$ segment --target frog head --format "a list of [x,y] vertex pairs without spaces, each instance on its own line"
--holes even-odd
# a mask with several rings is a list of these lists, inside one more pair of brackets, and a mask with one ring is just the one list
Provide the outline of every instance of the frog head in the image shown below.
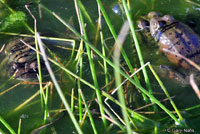
[[145,16],[144,16],[142,20],[138,21],[138,27],[141,29],[146,29],[148,28],[152,36],[155,37],[157,33],[165,27],[165,26],[170,24],[174,22],[175,21],[173,17],[170,15],[163,15],[165,16],[161,17],[160,13],[152,11],[152,12],[149,13]]

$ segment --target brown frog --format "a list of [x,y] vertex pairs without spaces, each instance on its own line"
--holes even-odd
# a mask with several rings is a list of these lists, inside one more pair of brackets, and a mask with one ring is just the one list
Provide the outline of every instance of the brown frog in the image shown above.
[[30,61],[36,58],[36,53],[30,48],[21,42],[20,40],[22,40],[28,44],[33,47],[35,47],[35,42],[34,38],[30,38],[26,37],[26,38],[15,39],[9,42],[6,46],[5,50],[4,50],[6,55],[8,56],[9,61],[17,63],[24,63],[28,61]]
[[[162,50],[169,60],[171,62],[177,65],[187,69],[191,68],[191,65],[190,65],[182,58],[174,53],[177,53],[193,61],[197,64],[200,65],[200,39],[198,35],[194,33],[194,31],[186,25],[174,19],[171,15],[167,15],[161,16],[160,13],[156,12],[150,12],[144,19],[139,21],[138,26],[140,28],[145,31],[149,31],[152,37],[157,41],[161,51]],[[172,52],[174,52],[173,53],[169,53]]]
[[15,78],[21,80],[26,81],[28,80],[37,78],[38,68],[37,63],[36,52],[30,48],[20,41],[21,40],[22,40],[28,44],[33,47],[35,47],[35,42],[34,38],[24,37],[25,38],[15,39],[13,40],[8,43],[4,51],[8,59],[8,65],[9,69],[8,71],[10,75],[13,75],[15,72]]

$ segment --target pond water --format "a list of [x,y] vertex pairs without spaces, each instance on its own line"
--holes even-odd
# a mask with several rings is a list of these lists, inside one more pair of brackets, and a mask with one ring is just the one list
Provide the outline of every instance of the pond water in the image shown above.
[[[21,134],[26,134],[32,132],[44,124],[44,112],[42,108],[39,94],[32,100],[23,106],[22,104],[26,101],[40,89],[39,84],[20,84],[9,91],[4,93],[3,92],[22,81],[14,79],[8,81],[8,77],[9,66],[6,61],[1,63],[0,86],[0,116],[4,118],[11,127],[17,132],[20,117],[22,119],[21,130]],[[172,65],[163,54],[158,53],[158,47],[155,41],[149,39],[145,39],[136,24],[138,19],[152,11],[157,11],[163,14],[171,14],[177,20],[189,25],[196,33],[200,35],[200,0],[167,0],[163,1],[159,0],[130,0],[130,10],[143,56],[145,63],[150,61],[153,66],[166,65]],[[191,86],[180,83],[163,75],[159,69],[158,73],[171,96],[175,96],[173,100],[180,111],[188,126],[187,128],[194,130],[196,134],[200,133],[199,125],[200,117],[199,101]],[[75,40],[76,44],[75,48],[78,49],[80,40],[53,16],[43,9],[39,9],[37,4],[33,2],[29,7],[30,10],[37,20],[37,29],[43,36],[71,39]],[[75,128],[69,116],[59,111],[64,108],[62,103],[54,87],[49,96],[49,101],[48,105],[49,115],[48,121],[59,119],[39,132],[41,133],[48,133],[68,134],[77,133]],[[74,1],[70,0],[39,0],[45,7],[54,12],[79,31],[79,25],[75,10]],[[75,56],[70,60],[72,52],[72,46],[69,42],[51,41],[44,41],[49,49],[56,55],[66,68],[77,74],[79,73],[78,68],[74,62]],[[96,46],[101,52],[100,39],[96,40],[96,27],[98,19],[98,7],[95,0],[81,0],[93,23],[88,20],[85,13],[83,13],[86,25],[86,31],[88,35],[88,40]],[[121,2],[116,0],[110,1],[102,0],[103,5],[117,34],[126,18]],[[145,112],[144,116],[156,122],[158,127],[158,133],[163,134],[167,128],[171,131],[176,128],[178,130],[183,130],[183,128],[178,129],[173,120],[169,118],[160,108],[156,113],[150,114],[147,113],[153,111],[153,107],[148,107],[138,112]],[[75,89],[75,95],[77,98],[77,80],[64,72],[56,66],[52,65],[54,71],[57,79],[68,101],[70,102],[72,89]],[[97,127],[98,133],[105,133],[106,131],[102,122],[97,104],[94,100],[94,96],[95,92],[90,88],[83,84],[81,87],[88,101],[94,101],[91,105],[92,115],[94,115],[95,123]],[[146,105],[141,95],[132,84],[128,83],[126,85],[128,106],[133,110]],[[25,22],[34,30],[34,24],[32,18],[24,6],[31,1],[23,0],[17,1],[11,0],[7,0],[7,5],[12,9],[16,11],[22,11],[25,16]],[[125,51],[129,59],[136,69],[140,66],[132,38],[128,36],[124,46]],[[107,55],[113,48],[114,40],[104,19],[102,21],[102,28]],[[102,68],[103,62],[101,58],[94,54],[94,58],[96,73],[98,79],[99,87],[105,87],[104,71]],[[158,100],[166,99],[166,97],[149,69],[147,69],[153,92]],[[132,129],[141,134],[154,134],[154,129],[151,123],[146,122],[142,123],[136,122],[137,129]],[[32,34],[22,23],[13,28],[12,24],[4,29],[0,27],[1,32],[19,33],[26,34]],[[83,79],[93,84],[89,63],[87,56],[83,54]],[[11,13],[8,8],[1,4],[0,16],[3,21],[2,25]],[[5,33],[1,33],[0,47],[9,42],[11,38],[16,38],[20,36],[16,35],[5,35]],[[108,66],[109,76],[109,81],[111,84],[107,90],[111,91],[115,88],[114,81],[114,72],[112,68]],[[89,119],[86,119],[82,127],[83,133],[93,133]],[[122,133],[118,126],[112,126],[108,133]],[[174,110],[168,100],[162,103],[172,111]],[[7,129],[0,123],[0,132],[9,133]],[[142,86],[146,87],[143,78],[142,73],[139,73]],[[74,114],[78,121],[78,110],[75,106]],[[120,109],[113,103],[113,108],[120,114]],[[42,81],[46,82],[50,80],[47,74]],[[0,60],[2,61],[6,58],[5,54],[1,54]],[[41,11],[42,17],[39,17],[39,10]],[[75,100],[75,105],[78,106],[78,101]],[[107,57],[112,60],[111,56]]]

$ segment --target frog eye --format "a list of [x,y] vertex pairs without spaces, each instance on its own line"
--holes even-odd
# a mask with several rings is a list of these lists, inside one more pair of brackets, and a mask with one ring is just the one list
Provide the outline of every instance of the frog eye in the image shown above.
[[142,31],[144,29],[149,28],[149,22],[145,20],[141,20],[138,22],[138,26]]
[[165,25],[166,23],[166,21],[159,21],[158,23],[159,27],[161,27]]

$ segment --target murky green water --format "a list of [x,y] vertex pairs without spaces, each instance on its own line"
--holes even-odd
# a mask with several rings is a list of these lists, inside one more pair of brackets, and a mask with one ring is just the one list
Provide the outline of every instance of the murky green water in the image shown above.
[[[41,126],[43,122],[44,113],[41,108],[40,96],[39,95],[21,108],[16,110],[16,108],[28,99],[39,90],[39,85],[25,84],[20,84],[20,85],[0,96],[0,114],[11,126],[16,132],[17,130],[20,117],[22,120],[21,133],[26,134]],[[132,17],[134,22],[141,16],[146,14],[151,11],[158,11],[164,14],[171,14],[178,20],[189,25],[200,35],[200,0],[194,0],[191,2],[184,0],[132,0],[131,2],[130,0]],[[188,110],[186,109],[200,104],[199,100],[190,86],[179,83],[169,78],[161,77],[163,82],[171,96],[175,96],[174,100],[177,107],[181,110],[182,114],[186,121],[188,128],[194,129],[196,134],[200,133],[199,126],[200,117],[199,115],[200,109],[196,108],[193,110]],[[45,11],[41,10],[43,18],[39,19],[38,8],[37,4],[32,4],[30,9],[37,20],[37,30],[43,35],[52,37],[75,38],[62,24],[51,15]],[[78,20],[77,19],[73,0],[41,0],[41,3],[60,16],[67,22],[71,23],[70,18],[73,20],[72,23],[77,30],[79,30]],[[140,32],[137,32],[138,37],[145,62],[150,61],[152,65],[169,64],[166,58],[162,55],[157,53],[158,48],[153,40],[144,40]],[[120,8],[121,4],[116,1],[102,1],[105,9],[111,19],[111,21],[117,33],[118,33],[126,17],[123,10]],[[60,119],[43,131],[43,133],[51,133],[55,131],[59,134],[68,134],[77,133],[68,115],[65,115]],[[54,66],[53,67],[60,85],[68,100],[70,101],[70,96],[72,88],[77,89],[77,86],[75,80],[67,75],[59,69]],[[158,122],[158,133],[162,134],[164,130],[175,123],[170,118],[159,109],[158,114],[143,114],[147,117]],[[61,62],[65,63],[67,68],[76,73],[75,66],[72,64],[68,65],[67,62],[70,58],[71,54],[71,50],[67,50],[55,47],[54,43],[50,42],[48,47],[60,58]],[[140,93],[136,92],[134,86],[128,85],[127,87],[129,106],[134,109],[145,105]],[[55,117],[55,111],[63,107],[61,101],[54,87],[53,91],[53,95],[50,96],[48,108],[50,113],[51,118],[49,120],[62,116],[63,113],[60,113]],[[28,1],[24,0],[18,1],[8,0],[8,5],[16,11],[22,11],[25,13],[27,22],[30,27],[33,28],[33,20],[26,10],[24,6]],[[131,62],[137,67],[139,66],[137,56],[132,39],[129,36],[124,46],[125,50]],[[98,17],[97,5],[95,0],[82,0],[82,2],[91,17],[94,24],[96,24]],[[18,80],[12,80],[8,83],[4,84],[9,78],[7,74],[7,70],[5,65],[0,76],[0,93],[11,87],[19,82]],[[148,72],[153,92],[159,100],[166,98],[149,69]],[[104,20],[102,20],[102,24],[105,41],[107,49],[107,54],[112,47],[113,47],[114,41]],[[99,62],[103,63],[97,55],[95,60],[95,64],[100,88],[105,85],[103,70]],[[83,65],[83,78],[91,83],[93,83],[87,58],[85,55]],[[153,133],[152,124],[148,123],[137,124],[139,129],[138,132],[141,134],[146,134]],[[86,19],[88,37],[91,43],[95,43],[95,33],[90,24]],[[99,133],[104,133],[103,125],[99,115],[94,113],[95,123]],[[82,89],[88,100],[91,100],[94,93],[91,89],[83,85]],[[86,120],[86,122],[83,126],[84,133],[93,133],[89,120]],[[6,44],[5,43],[14,36],[6,36],[2,34],[0,37],[0,45]],[[25,28],[10,30],[8,32],[32,34]],[[1,13],[2,19],[9,15],[9,11],[6,7],[2,6]],[[117,133],[120,129],[116,126],[111,128],[110,133],[111,134]],[[109,81],[113,81],[113,70],[109,67],[110,78]],[[173,109],[168,101],[164,101],[163,104],[166,105],[171,111]],[[91,109],[98,112],[98,108],[96,104],[92,104]],[[0,124],[0,130],[2,130],[6,133],[9,133],[5,127]],[[67,48],[71,48],[70,45],[58,43]],[[98,39],[96,45],[100,50],[100,42]],[[121,110],[114,105],[113,107],[119,112]],[[50,80],[47,75],[44,81]],[[149,110],[148,108],[140,111],[145,112]],[[111,84],[110,89],[114,88],[114,84]],[[78,110],[75,110],[75,115],[78,114]],[[2,53],[1,60],[5,57]],[[77,39],[76,44],[78,49],[78,41]],[[79,105],[76,100],[76,105]]]

